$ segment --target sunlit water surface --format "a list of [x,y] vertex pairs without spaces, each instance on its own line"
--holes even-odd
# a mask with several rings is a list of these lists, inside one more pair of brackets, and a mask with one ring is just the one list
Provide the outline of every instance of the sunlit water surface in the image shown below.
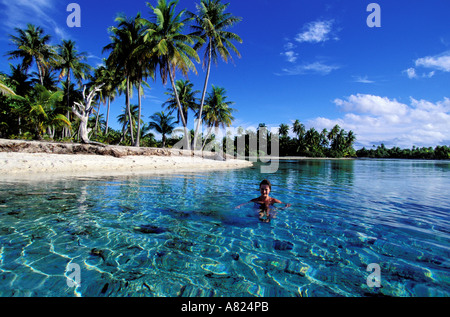
[[[83,177],[43,181],[0,181],[0,296],[366,296],[450,296],[450,201],[450,162],[392,160],[316,161],[282,161],[276,174],[261,174],[258,165],[250,169],[204,173],[96,178]],[[271,196],[293,205],[289,209],[274,208],[269,216],[261,214],[253,204],[234,209],[240,204],[258,196],[258,183],[266,177],[273,183]],[[380,266],[381,287],[369,287],[367,280],[373,281],[367,268],[372,262]]]

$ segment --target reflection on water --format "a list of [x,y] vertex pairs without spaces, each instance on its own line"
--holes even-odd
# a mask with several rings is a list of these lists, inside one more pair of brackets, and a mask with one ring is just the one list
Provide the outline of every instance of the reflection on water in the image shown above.
[[[244,170],[167,175],[66,179],[42,182],[2,182],[0,188],[0,296],[450,296],[450,244],[448,188],[450,184],[450,162],[387,160],[308,160],[281,162],[276,174],[261,174],[258,167]],[[262,211],[251,204],[236,210],[237,205],[259,196],[258,184],[266,176],[273,183],[271,196],[293,205],[287,209],[274,207]],[[368,266],[371,262],[379,264],[381,271],[381,288],[367,286]],[[80,267],[80,284],[67,283],[69,263]]]

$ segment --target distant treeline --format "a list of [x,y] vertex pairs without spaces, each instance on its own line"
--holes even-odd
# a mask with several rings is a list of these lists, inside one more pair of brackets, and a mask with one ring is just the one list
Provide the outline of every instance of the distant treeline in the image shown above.
[[450,147],[446,146],[437,146],[433,149],[432,147],[417,147],[413,146],[412,149],[402,149],[398,147],[389,148],[391,149],[386,148],[384,144],[382,144],[375,149],[369,149],[363,148],[356,151],[357,157],[364,158],[390,158],[413,159],[434,159],[439,160],[450,159]]

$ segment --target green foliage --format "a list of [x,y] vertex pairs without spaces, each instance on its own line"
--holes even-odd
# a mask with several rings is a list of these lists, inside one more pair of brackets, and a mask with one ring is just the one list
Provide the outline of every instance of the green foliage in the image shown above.
[[364,147],[356,152],[356,156],[363,158],[371,158],[412,159],[429,159],[446,160],[450,159],[450,147],[446,146],[437,146],[433,149],[432,147],[424,147],[418,148],[414,146],[410,149],[402,149],[398,147],[394,147],[390,149],[386,148],[384,144],[382,144],[376,148],[372,149],[367,149]]

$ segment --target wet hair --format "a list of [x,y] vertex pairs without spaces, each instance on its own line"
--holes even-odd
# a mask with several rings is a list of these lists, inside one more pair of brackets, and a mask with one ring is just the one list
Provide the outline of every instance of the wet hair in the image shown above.
[[270,190],[271,190],[271,184],[269,180],[265,179],[260,183],[260,187],[259,185],[260,189],[262,185],[268,185]]

